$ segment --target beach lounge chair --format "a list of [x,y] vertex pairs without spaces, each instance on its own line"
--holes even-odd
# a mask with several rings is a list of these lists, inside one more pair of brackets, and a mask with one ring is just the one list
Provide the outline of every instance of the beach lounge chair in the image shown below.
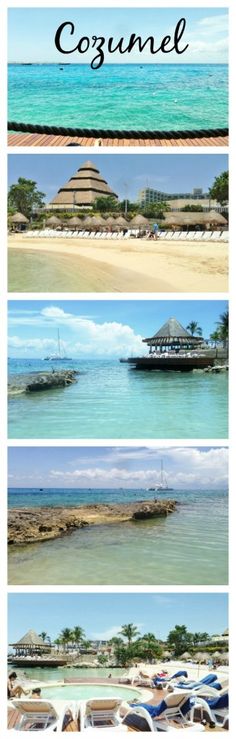
[[153,679],[153,683],[155,687],[156,686],[165,683],[169,683],[175,679],[182,677],[183,677],[187,679],[188,678],[188,674],[186,670],[180,670],[173,675],[169,677],[168,676],[164,677],[161,677],[157,676]]
[[191,231],[187,232],[187,234],[186,239],[189,240],[193,240],[196,232],[194,231]]
[[184,682],[180,682],[176,683],[175,687],[181,689],[186,689],[187,688],[191,690],[197,688],[198,686],[205,685],[209,685],[216,682],[217,680],[217,675],[213,673],[210,673],[205,676],[199,680],[195,681],[191,680],[185,680]]
[[212,234],[212,231],[204,231],[203,234],[203,240],[205,240],[209,241]]
[[210,240],[214,241],[218,241],[220,240],[221,232],[219,231],[213,231],[211,235]]
[[201,698],[197,698],[193,705],[191,710],[190,717],[192,721],[205,721],[213,728],[214,726],[222,728],[228,728],[228,719],[229,697],[227,692],[225,694],[217,698],[210,698],[206,699]]
[[18,720],[13,729],[13,730],[28,731],[49,731],[62,730],[63,722],[66,712],[70,710],[72,718],[74,713],[74,709],[72,705],[64,706],[62,710],[61,702],[53,702],[41,699],[34,700],[30,699],[27,700],[20,699],[12,701],[12,704],[19,714]]
[[220,241],[224,241],[228,242],[229,238],[229,232],[227,231],[223,231],[220,236]]
[[178,723],[182,727],[191,726],[189,715],[193,706],[193,700],[190,692],[187,691],[182,695],[175,693],[168,694],[159,704],[155,706],[148,704],[132,704],[132,708],[136,709],[140,707],[146,710],[153,722],[153,730],[157,729],[156,723],[160,720],[165,721],[167,725],[174,721]]
[[111,729],[120,728],[122,720],[120,709],[123,702],[121,698],[114,698],[100,698],[90,699],[86,701],[81,701],[78,707],[80,716],[80,730],[83,731],[87,729]]

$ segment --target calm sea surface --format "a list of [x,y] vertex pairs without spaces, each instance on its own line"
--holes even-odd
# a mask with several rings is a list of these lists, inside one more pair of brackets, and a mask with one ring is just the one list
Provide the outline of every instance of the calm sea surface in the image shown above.
[[[228,496],[225,491],[199,490],[174,490],[167,493],[168,498],[176,499],[180,503],[175,512],[166,518],[125,524],[90,527],[78,530],[68,536],[53,541],[19,547],[10,546],[9,551],[9,584],[89,584],[143,584],[206,585],[227,584],[227,562]],[[93,489],[89,490],[81,489],[23,489],[9,489],[9,507],[54,506],[61,505],[66,507],[91,503],[134,501],[148,499],[153,495],[150,491],[127,489]],[[154,497],[163,497],[163,493],[159,493]]]
[[200,64],[105,65],[99,70],[92,70],[89,65],[70,64],[66,65],[58,64],[9,65],[8,92],[9,111],[8,120],[19,122],[60,126],[129,129],[176,129],[174,130],[226,127],[228,122],[227,78],[228,70],[227,65],[215,64]]
[[[186,373],[176,372],[155,372],[135,371],[129,364],[122,364],[117,360],[74,360],[61,365],[65,368],[79,369],[78,382],[68,387],[44,392],[20,395],[9,398],[9,437],[16,438],[120,439],[203,438],[226,438],[228,413],[227,402],[227,373],[216,374],[197,372]],[[12,359],[9,363],[9,379],[14,378],[18,373],[49,370],[53,363],[40,360],[18,360]],[[57,361],[56,368],[60,367]]]

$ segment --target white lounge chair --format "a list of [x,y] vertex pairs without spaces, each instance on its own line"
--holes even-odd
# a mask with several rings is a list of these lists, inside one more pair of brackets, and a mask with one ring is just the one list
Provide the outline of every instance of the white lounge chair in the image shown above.
[[149,717],[149,725],[152,731],[165,730],[173,730],[172,722],[177,723],[180,727],[203,731],[204,727],[200,724],[194,724],[190,717],[190,714],[192,707],[189,702],[190,698],[192,702],[192,694],[187,691],[181,696],[176,693],[167,694],[158,706],[150,706],[147,704],[133,707],[136,713],[140,711],[140,715],[147,718]]
[[41,699],[34,700],[30,699],[26,700],[22,699],[12,700],[12,705],[18,712],[19,716],[13,730],[22,731],[62,731],[66,714],[68,718],[68,722],[74,720],[74,704],[68,704],[62,708],[61,701],[55,701],[53,702]]
[[228,729],[228,694],[225,694],[225,700],[219,699],[210,699],[209,702],[199,697],[195,701],[190,713],[190,717],[192,721],[204,721],[212,727],[217,727],[221,728]]
[[87,729],[121,729],[122,717],[120,711],[123,702],[121,698],[114,698],[97,698],[79,702],[78,707],[78,716],[80,724],[80,731],[82,732]]

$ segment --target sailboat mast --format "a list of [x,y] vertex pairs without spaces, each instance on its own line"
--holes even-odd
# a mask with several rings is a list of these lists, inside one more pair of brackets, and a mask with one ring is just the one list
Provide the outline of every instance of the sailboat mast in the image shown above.
[[59,357],[61,356],[60,343],[60,339],[59,328],[58,331],[58,353]]
[[161,485],[163,485],[163,461],[161,458]]

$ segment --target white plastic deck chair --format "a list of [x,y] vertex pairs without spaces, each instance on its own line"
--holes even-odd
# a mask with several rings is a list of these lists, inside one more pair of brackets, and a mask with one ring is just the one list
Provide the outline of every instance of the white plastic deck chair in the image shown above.
[[228,242],[229,238],[229,232],[227,231],[223,231],[220,236],[220,241],[223,241]]
[[190,231],[186,233],[188,234],[187,235],[186,239],[189,240],[193,240],[196,232],[194,231]]
[[190,720],[194,722],[195,721],[205,721],[210,724],[215,724],[215,727],[223,728],[228,729],[228,708],[221,709],[217,709],[213,710],[209,705],[207,701],[200,697],[195,701],[190,713]]
[[115,728],[118,723],[121,723],[118,717],[119,715],[119,710],[122,703],[122,698],[97,698],[95,699],[91,699],[87,701],[83,701],[81,705],[81,731],[86,728],[98,728],[102,729],[109,728]]
[[27,700],[20,699],[13,701],[13,705],[19,713],[19,717],[18,721],[14,727],[14,730],[27,731],[40,731],[51,730],[56,727],[59,720],[59,715],[54,706],[50,701],[40,699],[36,700],[31,699]]
[[219,241],[221,233],[220,231],[213,231],[211,235],[210,240],[217,241]]
[[212,231],[204,231],[203,234],[203,240],[209,240],[212,234]]

